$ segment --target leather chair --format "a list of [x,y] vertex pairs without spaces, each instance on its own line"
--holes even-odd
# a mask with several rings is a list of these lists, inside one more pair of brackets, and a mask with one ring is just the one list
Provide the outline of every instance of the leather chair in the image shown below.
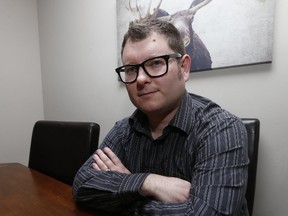
[[34,126],[32,135],[29,159],[29,167],[63,182],[70,185],[73,184],[74,177],[79,168],[98,147],[100,127],[97,123],[89,122],[75,122],[53,121],[46,121],[42,120],[36,122]]
[[255,190],[256,178],[257,168],[258,152],[259,140],[260,126],[260,122],[258,119],[252,118],[242,118],[242,120],[246,128],[248,136],[248,152],[250,163],[248,169],[248,183],[246,193],[246,198],[248,207],[249,215],[252,216],[253,210],[254,200]]

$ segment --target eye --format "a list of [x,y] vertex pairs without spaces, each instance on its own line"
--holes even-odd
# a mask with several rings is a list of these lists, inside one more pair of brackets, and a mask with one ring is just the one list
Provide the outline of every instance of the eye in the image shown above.
[[155,58],[157,59],[153,59],[147,62],[146,62],[145,66],[147,67],[154,68],[161,67],[165,65],[165,60],[161,58]]
[[124,71],[126,75],[137,73],[137,67],[133,66],[125,66]]

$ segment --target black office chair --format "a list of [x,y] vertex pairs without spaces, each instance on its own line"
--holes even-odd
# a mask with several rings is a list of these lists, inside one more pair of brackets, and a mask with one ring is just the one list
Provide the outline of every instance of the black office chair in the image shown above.
[[30,151],[29,162],[28,166],[31,168],[57,179],[67,184],[72,185],[75,174],[81,166],[97,148],[99,139],[100,127],[97,123],[89,122],[74,122],[52,121],[46,121],[42,120],[36,122],[33,129]]
[[256,178],[257,168],[258,152],[259,140],[260,126],[260,122],[258,119],[252,118],[242,118],[242,120],[246,128],[248,136],[248,152],[250,163],[248,169],[248,183],[246,193],[246,198],[248,207],[249,215],[252,216],[253,210],[254,200],[255,190]]

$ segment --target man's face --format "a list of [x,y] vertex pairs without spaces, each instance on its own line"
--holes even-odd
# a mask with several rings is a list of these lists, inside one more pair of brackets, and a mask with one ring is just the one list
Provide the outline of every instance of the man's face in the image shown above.
[[[166,114],[177,108],[181,102],[183,94],[185,90],[185,83],[189,77],[189,66],[186,66],[187,62],[190,66],[190,57],[186,55],[181,58],[181,63],[179,64],[177,58],[170,58],[168,62],[168,71],[163,77],[153,78],[149,77],[144,71],[142,67],[139,68],[138,78],[134,83],[126,84],[126,88],[131,101],[138,108],[147,114]],[[152,35],[142,41],[132,42],[128,40],[124,48],[122,58],[124,65],[131,64],[138,64],[148,59],[163,55],[175,53],[169,46],[165,37],[154,32]],[[183,68],[183,61],[185,66]]]

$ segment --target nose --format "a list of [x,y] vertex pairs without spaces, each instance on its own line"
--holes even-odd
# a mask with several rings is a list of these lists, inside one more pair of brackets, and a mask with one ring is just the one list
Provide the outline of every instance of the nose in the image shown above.
[[137,80],[138,83],[140,84],[144,84],[151,81],[151,77],[149,77],[147,73],[146,73],[142,67],[139,67],[138,75]]

